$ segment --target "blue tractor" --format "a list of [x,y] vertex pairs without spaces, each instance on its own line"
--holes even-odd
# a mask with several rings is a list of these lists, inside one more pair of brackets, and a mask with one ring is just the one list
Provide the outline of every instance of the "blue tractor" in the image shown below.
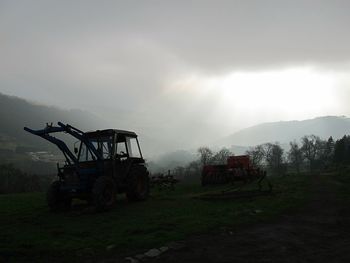
[[[52,183],[47,193],[47,200],[49,207],[53,210],[66,209],[70,207],[73,198],[85,200],[94,205],[98,211],[106,210],[110,208],[114,205],[117,193],[125,193],[129,201],[139,201],[147,199],[149,192],[149,173],[145,165],[145,160],[143,159],[136,133],[129,131],[110,129],[100,130],[88,132],[84,132],[70,125],[59,122],[57,126],[47,124],[44,129],[34,130],[25,127],[24,130],[28,132],[41,137],[56,145],[62,152],[65,158],[65,164],[61,167],[57,164],[58,176],[57,180]],[[62,132],[72,136],[77,140],[73,152],[63,140],[53,136],[52,134]]]

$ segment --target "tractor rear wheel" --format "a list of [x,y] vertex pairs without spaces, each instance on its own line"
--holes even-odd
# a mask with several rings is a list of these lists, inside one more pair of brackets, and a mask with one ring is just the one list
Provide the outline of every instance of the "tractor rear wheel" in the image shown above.
[[109,209],[114,205],[116,196],[115,185],[113,179],[110,177],[104,176],[100,176],[102,177],[97,178],[94,184],[92,191],[92,197],[94,205],[97,211],[104,211]]
[[63,209],[68,209],[71,207],[71,203],[72,201],[70,197],[65,195],[60,191],[61,183],[60,181],[54,181],[50,186],[47,192],[46,196],[48,205],[52,211],[55,211]]
[[142,201],[147,199],[149,195],[149,179],[148,172],[146,168],[142,166],[133,166],[129,172],[129,176],[127,180],[127,188],[126,195],[129,201]]

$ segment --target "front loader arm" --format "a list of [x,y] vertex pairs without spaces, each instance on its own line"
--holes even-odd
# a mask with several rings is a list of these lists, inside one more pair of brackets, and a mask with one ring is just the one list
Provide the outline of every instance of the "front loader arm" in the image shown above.
[[49,141],[57,146],[63,153],[68,163],[78,165],[78,159],[71,151],[63,141],[49,134],[52,134],[50,133],[64,132],[69,134],[85,144],[95,160],[99,161],[103,161],[103,157],[101,153],[97,150],[95,146],[85,134],[84,132],[68,124],[63,124],[62,122],[58,122],[58,126],[54,126],[48,124],[44,129],[37,130],[33,130],[24,126],[24,130],[28,132],[43,138]]
[[43,138],[54,144],[61,150],[65,157],[68,163],[71,164],[73,163],[77,165],[78,161],[74,154],[70,151],[67,145],[61,140],[55,137],[50,135],[50,133],[62,132],[66,131],[61,127],[47,126],[46,128],[39,130],[33,130],[29,128],[25,127],[24,126],[24,130],[28,132]]
[[84,134],[82,131],[68,124],[64,124],[60,122],[58,122],[58,124],[60,127],[60,128],[64,129],[64,131],[68,133],[74,137],[81,141],[91,150],[98,160],[102,160],[103,159],[100,152],[99,152],[91,142]]

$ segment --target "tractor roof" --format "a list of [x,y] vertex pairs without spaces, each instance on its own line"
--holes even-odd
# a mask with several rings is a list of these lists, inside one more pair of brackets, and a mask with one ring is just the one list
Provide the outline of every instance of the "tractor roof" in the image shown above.
[[86,132],[85,134],[90,137],[111,136],[109,135],[118,134],[125,135],[133,137],[137,137],[137,135],[135,132],[123,130],[113,129],[105,129],[103,130],[99,130]]

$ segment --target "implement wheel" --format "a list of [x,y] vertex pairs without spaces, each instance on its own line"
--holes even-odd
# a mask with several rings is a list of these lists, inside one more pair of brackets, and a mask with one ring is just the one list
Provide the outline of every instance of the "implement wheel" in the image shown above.
[[109,177],[105,176],[100,176],[102,177],[97,178],[94,184],[92,191],[92,195],[93,203],[97,211],[104,211],[109,209],[114,205],[116,196],[115,185],[113,179]]
[[142,166],[133,166],[130,171],[129,174],[127,181],[127,188],[126,195],[129,201],[142,201],[147,199],[149,195],[149,179],[148,172],[146,168]]

